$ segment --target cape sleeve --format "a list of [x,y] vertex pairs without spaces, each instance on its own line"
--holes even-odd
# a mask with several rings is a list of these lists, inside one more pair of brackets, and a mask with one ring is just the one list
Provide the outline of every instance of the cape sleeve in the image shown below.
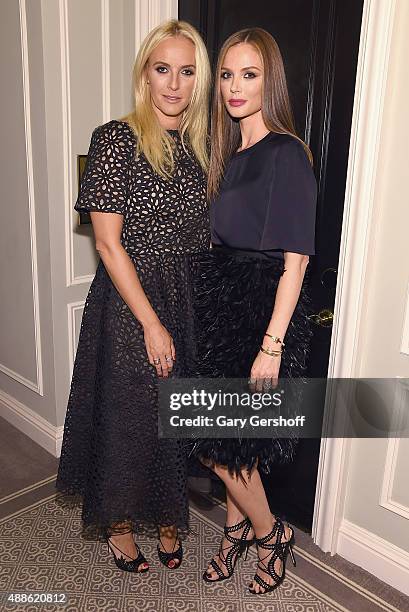
[[276,152],[274,177],[271,187],[268,209],[262,239],[262,249],[276,249],[308,255],[315,255],[315,232],[317,189],[316,180],[309,160],[302,144],[294,138],[290,136],[288,140],[281,145]]
[[81,181],[80,191],[74,209],[80,212],[90,212],[94,211],[124,214],[128,196],[129,172],[133,154],[132,135],[129,126],[123,123],[112,121],[108,123],[98,127],[93,131],[85,168]]

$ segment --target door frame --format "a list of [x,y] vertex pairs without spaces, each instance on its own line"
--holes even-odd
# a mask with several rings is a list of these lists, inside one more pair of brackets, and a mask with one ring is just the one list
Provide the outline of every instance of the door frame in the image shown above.
[[[384,104],[396,0],[364,0],[356,79],[342,229],[332,337],[329,360],[328,378],[347,378],[356,376],[359,366],[357,348],[357,342],[363,306],[363,294],[369,249],[369,231],[374,210],[375,195],[374,190],[376,178]],[[312,530],[313,541],[325,552],[336,554],[339,528],[344,512],[345,488],[348,470],[348,460],[351,440],[346,438],[323,438],[321,442]],[[330,402],[331,398],[327,397],[326,402]]]

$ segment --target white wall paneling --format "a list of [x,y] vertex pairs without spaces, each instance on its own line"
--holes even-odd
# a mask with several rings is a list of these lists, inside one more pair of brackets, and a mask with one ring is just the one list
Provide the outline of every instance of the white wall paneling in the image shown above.
[[406,296],[406,304],[404,317],[402,335],[402,339],[400,351],[401,353],[409,356],[409,283],[408,281]]
[[[73,163],[72,136],[72,116],[70,62],[69,27],[68,0],[59,0],[60,30],[61,68],[62,103],[63,150],[64,168],[64,192],[65,214],[65,237],[66,259],[66,287],[92,282],[93,273],[80,275],[75,275],[74,244],[74,230],[76,223],[77,215],[73,209],[74,199],[73,191],[74,177],[76,178],[76,168]],[[110,99],[109,88],[106,83],[106,78],[109,73],[109,42],[107,43],[108,55],[102,48],[103,69],[101,77],[102,87],[104,93],[102,101],[104,112],[109,111]],[[105,19],[101,19],[102,24],[101,28],[102,40],[108,35],[109,40],[109,28],[106,24],[105,0],[101,6]]]
[[[385,0],[380,3],[375,0],[365,0],[363,11],[352,123],[339,263],[338,280],[334,312],[334,322],[328,376],[334,378],[346,378],[355,376],[358,355],[357,345],[363,300],[363,293],[369,248],[368,229],[371,225],[374,203],[374,187],[380,143],[380,135],[390,50],[396,0]],[[322,440],[318,474],[313,529],[313,540],[325,551],[337,552],[337,528],[342,519],[342,496],[347,470],[347,448],[349,441],[342,438]]]
[[64,194],[65,228],[66,270],[66,283],[67,287],[71,286],[80,282],[87,282],[87,279],[82,280],[74,278],[73,241],[72,235],[73,233],[73,222],[71,209],[73,196],[72,191],[72,154],[71,131],[71,105],[69,69],[69,51],[68,28],[68,5],[67,0],[59,0],[60,32],[61,66],[62,110],[62,130],[63,139],[62,143],[64,172]]
[[101,35],[102,49],[102,76],[103,106],[103,123],[108,122],[111,118],[111,90],[110,67],[110,0],[102,0],[101,10],[102,9],[101,19],[102,37]]
[[36,371],[36,380],[32,381],[4,364],[0,364],[1,372],[43,397],[43,374],[40,319],[38,276],[38,262],[36,228],[35,201],[32,139],[30,107],[30,84],[28,58],[26,0],[19,0],[20,35],[23,94],[24,120],[27,183],[30,239],[32,294],[34,328]]
[[[101,0],[97,3],[78,4],[77,0],[59,0],[61,52],[62,103],[64,172],[66,266],[66,287],[91,283],[95,268],[95,259],[92,255],[88,233],[84,236],[75,232],[77,215],[73,209],[76,192],[76,154],[85,153],[83,139],[78,134],[79,125],[88,126],[88,117],[93,117],[93,123],[86,129],[90,131],[97,125],[111,120],[113,106],[116,111],[122,106],[121,115],[129,112],[132,102],[131,81],[133,62],[142,40],[151,29],[166,19],[177,16],[177,3],[173,0],[140,0],[130,4],[128,0]],[[76,76],[84,70],[83,63],[89,62],[98,39],[101,43],[100,58],[89,71],[90,78],[101,64],[101,83],[88,82],[84,74],[82,86]],[[84,11],[84,24],[88,25],[89,44],[83,34],[83,25],[79,17]],[[122,21],[122,39],[112,37],[112,27],[118,35],[120,18]],[[82,117],[78,115],[79,101],[89,86],[89,92],[83,99]],[[121,96],[114,88],[120,80],[118,73],[122,75]],[[133,28],[129,28],[130,16],[133,21]],[[98,103],[99,88],[101,88],[101,99]],[[96,24],[100,30],[94,32]],[[133,40],[130,48],[129,38]]]
[[135,59],[138,52],[141,43],[144,38],[150,29],[151,17],[150,4],[149,0],[135,0],[134,4],[135,18],[135,34],[134,38],[135,44]]
[[363,567],[378,578],[404,593],[409,594],[409,553],[386,540],[359,526],[343,518],[339,530],[339,539],[337,553],[358,566]]
[[[409,520],[409,503],[402,502],[393,497],[394,485],[399,479],[401,475],[399,470],[403,471],[402,483],[407,481],[407,462],[398,460],[400,451],[403,452],[403,445],[409,441],[407,439],[396,437],[391,437],[388,442],[379,502],[380,506],[397,514]],[[400,431],[408,428],[409,418],[407,408],[409,404],[409,383],[403,378],[396,387],[396,396],[394,399],[394,422],[391,427],[392,431]],[[407,492],[407,486],[401,485],[400,490]]]
[[[24,273],[25,292],[16,291],[25,323],[20,344],[15,342],[13,361],[2,354],[0,372],[4,379],[2,410],[14,424],[55,455],[63,431],[49,423],[62,423],[86,293],[93,278],[97,259],[90,228],[76,228],[77,214],[73,208],[77,192],[77,176],[76,155],[87,153],[91,132],[96,126],[127,113],[131,107],[131,77],[134,60],[141,41],[148,31],[165,19],[177,16],[177,2],[165,0],[79,0],[43,0],[36,2],[25,0],[9,0],[2,9],[2,16],[13,37],[13,71],[4,70],[7,76],[15,74],[10,99],[17,95],[13,118],[21,128],[21,143],[17,143],[19,176],[27,171],[27,186],[11,194],[21,206],[11,218],[10,235],[17,229],[16,256],[18,275]],[[47,321],[52,331],[45,346],[41,346],[41,334],[47,327]],[[14,294],[13,278],[6,274],[11,304]],[[40,240],[44,234],[50,241],[49,258]],[[39,291],[50,281],[50,292],[39,295]],[[9,325],[7,339],[13,349],[13,336]],[[30,82],[44,84],[30,93]],[[43,153],[46,162],[37,165],[37,156]],[[30,391],[43,397],[30,402]],[[44,138],[39,126],[43,120],[46,127]],[[18,319],[20,312],[13,311],[9,318]],[[45,366],[50,374],[50,387],[45,376]],[[25,349],[25,363],[18,357]],[[33,408],[44,416],[37,418]],[[20,240],[25,252],[19,252]],[[43,195],[39,185],[46,185]],[[49,210],[35,208],[41,204]],[[47,415],[48,421],[40,420]]]
[[177,0],[135,0],[135,58],[139,48],[140,44],[148,32],[156,26],[165,20],[178,17],[178,4]]
[[83,310],[86,301],[78,301],[67,304],[68,324],[68,335],[69,357],[69,364],[70,376],[72,374],[77,345],[77,341],[79,333],[79,328],[77,322],[77,313]]
[[58,450],[61,446],[62,429],[53,425],[25,404],[0,389],[0,416],[6,420],[54,456],[57,456]]

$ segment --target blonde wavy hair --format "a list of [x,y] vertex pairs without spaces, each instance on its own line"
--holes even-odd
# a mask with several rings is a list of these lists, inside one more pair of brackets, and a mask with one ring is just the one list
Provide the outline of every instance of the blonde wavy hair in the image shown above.
[[161,127],[153,109],[148,86],[146,82],[146,69],[149,58],[154,49],[163,41],[172,37],[184,36],[194,44],[196,69],[194,86],[190,103],[183,114],[179,130],[183,146],[186,151],[186,136],[196,158],[203,170],[207,173],[209,165],[208,150],[208,109],[211,74],[208,56],[204,42],[196,29],[187,22],[176,20],[170,20],[153,29],[145,38],[141,45],[134,64],[133,75],[134,98],[135,102],[134,110],[122,120],[127,122],[134,131],[137,142],[137,156],[142,152],[155,171],[164,178],[170,179],[174,170],[174,142],[170,135]]

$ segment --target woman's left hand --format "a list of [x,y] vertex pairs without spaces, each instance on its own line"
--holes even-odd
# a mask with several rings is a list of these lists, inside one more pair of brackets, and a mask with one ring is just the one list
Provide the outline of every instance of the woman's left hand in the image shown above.
[[251,388],[257,391],[268,390],[277,387],[278,383],[278,376],[281,363],[281,355],[271,356],[267,355],[260,351],[254,361],[251,369],[250,378],[250,384]]

